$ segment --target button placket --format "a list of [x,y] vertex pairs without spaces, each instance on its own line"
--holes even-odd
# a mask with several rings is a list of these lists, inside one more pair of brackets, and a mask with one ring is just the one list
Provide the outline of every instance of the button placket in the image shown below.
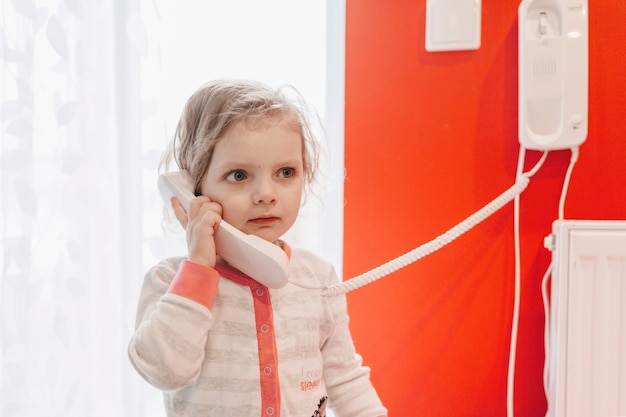
[[280,388],[278,378],[278,365],[276,353],[276,343],[274,330],[273,314],[270,293],[268,288],[261,286],[251,286],[250,290],[253,298],[259,351],[259,371],[261,379],[261,405],[262,414],[267,417],[280,417]]

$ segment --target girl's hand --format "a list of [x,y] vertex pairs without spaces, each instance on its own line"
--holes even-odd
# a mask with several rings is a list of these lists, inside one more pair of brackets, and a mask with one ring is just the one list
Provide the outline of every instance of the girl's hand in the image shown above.
[[188,251],[188,259],[192,261],[212,267],[216,265],[216,251],[214,237],[214,233],[218,226],[221,220],[222,208],[220,204],[211,201],[209,197],[204,196],[200,196],[193,199],[190,203],[189,213],[188,214],[175,196],[171,198],[172,207],[178,220],[186,231]]

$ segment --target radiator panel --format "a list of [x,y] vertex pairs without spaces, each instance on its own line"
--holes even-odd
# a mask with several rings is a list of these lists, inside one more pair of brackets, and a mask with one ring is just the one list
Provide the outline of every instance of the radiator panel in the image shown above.
[[548,396],[548,417],[607,417],[626,416],[626,221],[556,221],[553,228],[555,240],[553,260],[550,349],[546,356],[550,377]]

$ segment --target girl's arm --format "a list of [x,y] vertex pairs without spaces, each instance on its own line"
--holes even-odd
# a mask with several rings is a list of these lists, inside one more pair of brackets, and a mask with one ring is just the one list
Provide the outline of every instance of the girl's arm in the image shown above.
[[[328,299],[329,309],[333,319],[335,327],[331,335],[323,345],[322,352],[324,363],[324,375],[328,390],[329,402],[329,407],[333,409],[338,417],[348,416],[371,417],[387,417],[387,411],[381,402],[370,380],[370,369],[362,365],[361,357],[356,353],[348,326],[349,319],[347,312],[346,297],[344,295]],[[338,281],[333,269],[331,283]]]
[[176,390],[194,383],[198,377],[203,360],[208,332],[212,323],[211,309],[217,290],[220,275],[212,268],[186,260],[181,261],[178,268],[178,261],[166,260],[150,270],[146,275],[142,289],[137,313],[136,330],[130,341],[129,356],[132,364],[144,379],[161,390]]

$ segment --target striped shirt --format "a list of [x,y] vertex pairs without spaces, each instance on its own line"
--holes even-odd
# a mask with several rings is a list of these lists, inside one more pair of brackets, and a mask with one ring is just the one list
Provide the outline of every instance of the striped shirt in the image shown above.
[[[375,417],[387,414],[369,380],[369,371],[355,351],[349,331],[345,296],[326,298],[316,292],[288,284],[280,289],[269,289],[240,272],[218,264],[214,269],[180,258],[169,258],[156,265],[146,274],[139,302],[135,332],[129,346],[130,360],[141,376],[163,392],[168,417],[308,417],[313,415],[323,397],[328,396],[328,405],[338,417]],[[331,264],[306,251],[285,247],[290,256],[290,280],[315,285],[331,285],[339,281]]]

